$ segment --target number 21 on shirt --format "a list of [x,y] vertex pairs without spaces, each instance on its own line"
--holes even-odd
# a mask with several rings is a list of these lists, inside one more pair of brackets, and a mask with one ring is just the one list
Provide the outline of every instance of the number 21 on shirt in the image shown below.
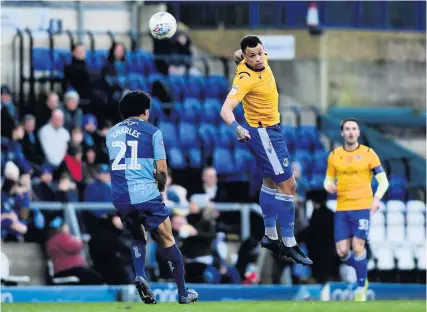
[[[134,140],[132,141],[127,141],[126,143],[122,141],[113,141],[112,144],[113,147],[120,148],[120,150],[117,156],[112,164],[112,169],[113,171],[122,170],[136,170],[141,169],[141,165],[137,163],[137,157],[138,141]],[[127,147],[131,147],[131,151],[130,164],[119,164],[122,159],[125,155],[126,153]]]

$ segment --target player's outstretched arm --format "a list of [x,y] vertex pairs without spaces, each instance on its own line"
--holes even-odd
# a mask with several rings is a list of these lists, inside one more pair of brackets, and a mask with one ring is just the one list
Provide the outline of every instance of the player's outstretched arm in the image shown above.
[[235,117],[233,111],[240,101],[231,98],[227,98],[221,109],[220,115],[227,125],[235,132],[237,137],[239,141],[244,142],[248,141],[251,138],[248,130],[243,128],[235,119]]
[[161,160],[156,160],[156,172],[155,176],[158,186],[158,188],[160,192],[164,192],[167,178],[167,166],[166,159],[159,159]]
[[243,59],[243,54],[241,49],[240,49],[235,52],[234,53],[234,60],[237,66]]

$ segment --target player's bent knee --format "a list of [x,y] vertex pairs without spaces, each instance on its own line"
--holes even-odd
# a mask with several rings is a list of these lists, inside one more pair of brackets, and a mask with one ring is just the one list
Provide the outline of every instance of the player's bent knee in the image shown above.
[[160,224],[156,230],[157,238],[158,242],[162,245],[163,248],[168,248],[174,245],[175,243],[174,237],[172,233],[171,223],[169,218],[167,218]]
[[337,247],[336,249],[337,255],[341,258],[345,258],[347,257],[349,253],[349,249],[347,248],[341,247]]
[[297,188],[297,184],[294,177],[292,176],[291,178],[285,181],[278,184],[277,183],[277,188],[278,192],[283,193],[281,194],[295,195],[296,193]]
[[364,252],[365,248],[365,241],[361,239],[354,238],[352,244],[352,248],[355,256],[357,257],[361,256]]

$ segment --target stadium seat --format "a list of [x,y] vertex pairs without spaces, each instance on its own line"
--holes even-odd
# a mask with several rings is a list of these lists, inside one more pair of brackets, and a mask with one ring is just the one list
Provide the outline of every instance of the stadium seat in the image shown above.
[[383,225],[372,225],[369,231],[369,241],[374,242],[379,242],[383,243],[385,240],[385,229]]
[[207,77],[206,81],[205,94],[204,92],[205,97],[215,97],[219,99],[219,100],[223,100],[223,98],[228,91],[228,80],[222,75],[211,75]]
[[368,264],[368,271],[374,270],[376,268],[375,263],[376,262],[372,259],[369,259]]
[[235,148],[234,153],[234,157],[237,168],[237,171],[244,173],[245,172],[251,172],[255,170],[255,159],[249,150],[242,145]]
[[152,97],[150,112],[150,118],[157,120],[161,120],[164,119],[164,116],[162,107],[159,99],[155,97]]
[[158,127],[162,133],[163,135],[164,145],[165,143],[166,148],[178,146],[179,142],[177,132],[174,124],[165,121],[161,121],[160,123],[159,121]]
[[305,176],[310,176],[312,173],[312,162],[310,153],[306,151],[302,150],[297,150],[295,153],[295,160],[299,162],[301,164],[302,170],[302,174]]
[[151,89],[150,91],[148,84],[145,82],[143,77],[139,74],[130,73],[128,76],[129,86],[130,89],[134,91],[135,90],[142,90],[148,93],[150,93]]
[[419,226],[411,226],[407,227],[407,241],[413,244],[425,244],[425,227],[423,226],[417,225]]
[[214,125],[207,123],[201,123],[198,129],[199,134],[205,151],[210,156],[211,153],[213,149],[217,135],[217,129]]
[[296,145],[296,138],[295,127],[286,125],[285,125],[281,127],[289,152],[292,153],[295,151]]
[[313,145],[313,140],[310,134],[298,129],[296,131],[296,149],[304,150],[308,150],[307,151],[311,149]]
[[310,188],[315,189],[322,189],[325,177],[325,173],[321,174],[313,174],[309,182]]
[[401,226],[403,227],[405,223],[405,221],[403,213],[399,212],[388,211],[387,214],[387,226]]
[[180,148],[176,147],[170,147],[166,149],[168,157],[168,161],[170,169],[184,169],[187,167],[185,157],[183,153]]
[[421,212],[426,212],[426,206],[424,202],[417,200],[409,200],[407,203],[407,210],[408,212],[412,211]]
[[372,225],[381,226],[385,226],[385,217],[383,212],[378,211],[373,215],[372,215],[371,219],[371,223]]
[[408,227],[415,225],[424,225],[425,223],[425,217],[423,213],[421,212],[415,212],[411,211],[411,212],[408,211],[406,215],[406,218]]
[[327,165],[328,153],[323,151],[324,152],[317,151],[313,157],[313,174],[321,174],[325,175],[327,167]]
[[395,268],[395,264],[394,257],[393,253],[391,249],[386,247],[382,247],[382,248],[376,250],[375,255],[375,256],[377,260],[377,265],[378,269],[383,270],[391,270]]
[[200,148],[201,147],[192,147],[187,150],[187,153],[189,161],[189,167],[192,168],[201,168],[203,163],[202,152]]
[[205,85],[204,77],[200,75],[190,75],[188,76],[187,77],[186,82],[184,90],[184,96],[186,97],[190,97],[201,98],[202,94],[204,93]]
[[421,270],[425,270],[426,268],[426,251],[425,247],[417,247],[415,251],[415,256],[417,260],[417,268]]
[[398,243],[403,243],[405,240],[405,229],[404,225],[389,225],[391,226],[387,226],[386,234],[388,243],[389,242]]
[[215,139],[215,146],[218,147],[231,148],[238,143],[237,138],[236,138],[234,133],[227,125],[223,124],[222,123],[218,129],[218,134]]
[[180,101],[183,97],[183,93],[186,86],[185,84],[186,84],[183,76],[181,75],[169,75],[168,79],[170,88],[170,91],[172,96],[175,100]]
[[196,126],[194,124],[186,122],[183,122],[179,123],[178,128],[179,139],[182,147],[187,148],[196,147],[200,147],[200,140]]
[[216,123],[219,121],[221,108],[221,104],[217,99],[213,98],[207,98],[202,105],[202,108],[203,112],[201,115],[201,121],[203,122],[212,123]]
[[326,204],[328,208],[329,209],[334,212],[336,211],[337,201],[335,200],[327,200]]
[[406,195],[408,186],[408,182],[404,177],[396,175],[391,175],[390,177],[389,188],[387,192],[388,196],[389,199],[394,200],[401,200],[401,201],[405,200]]
[[400,246],[400,247],[395,249],[395,255],[397,262],[397,268],[401,270],[411,270],[415,268],[415,265],[414,256],[411,248]]
[[389,200],[387,203],[387,211],[390,212],[404,212],[406,209],[405,203],[403,201],[399,200]]
[[34,70],[37,71],[49,71],[53,70],[56,66],[55,65],[56,63],[61,62],[60,58],[58,54],[55,50],[51,51],[50,49],[44,48],[33,48],[32,50],[33,56],[32,60],[33,62]]
[[202,107],[199,99],[193,98],[186,98],[183,103],[183,104],[179,110],[179,116],[182,121],[187,121],[192,123],[197,122],[202,114]]
[[232,155],[230,150],[229,150],[225,148],[217,147],[214,149],[213,156],[213,166],[216,170],[219,176],[220,175],[226,175],[235,173],[237,171],[236,168],[233,155]]

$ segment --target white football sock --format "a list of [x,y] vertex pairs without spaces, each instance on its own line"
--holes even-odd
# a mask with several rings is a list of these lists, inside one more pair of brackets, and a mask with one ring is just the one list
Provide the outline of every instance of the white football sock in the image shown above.
[[276,227],[265,227],[265,235],[269,238],[273,240],[278,240],[278,236]]
[[295,237],[283,237],[283,242],[286,247],[292,247],[296,245],[297,244],[296,241]]

